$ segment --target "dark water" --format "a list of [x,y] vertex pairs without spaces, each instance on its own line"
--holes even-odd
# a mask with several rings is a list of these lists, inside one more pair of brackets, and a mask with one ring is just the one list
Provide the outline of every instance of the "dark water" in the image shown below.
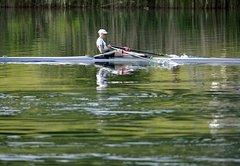
[[[240,115],[239,111],[240,85],[240,65],[184,65],[170,69],[159,66],[149,66],[141,67],[116,65],[114,70],[92,65],[40,65],[0,64],[0,165],[139,165],[240,165]],[[92,54],[96,54],[95,41],[97,36],[96,31],[101,27],[107,28],[110,34],[107,40],[117,45],[128,45],[134,48],[165,53],[185,53],[189,55],[205,57],[240,57],[240,42],[239,15],[234,11],[215,11],[197,12],[177,10],[157,11],[90,11],[74,10],[70,11],[50,10],[33,11],[27,10],[0,10],[0,55],[17,56],[64,56]],[[97,86],[99,74],[106,74],[103,87]]]

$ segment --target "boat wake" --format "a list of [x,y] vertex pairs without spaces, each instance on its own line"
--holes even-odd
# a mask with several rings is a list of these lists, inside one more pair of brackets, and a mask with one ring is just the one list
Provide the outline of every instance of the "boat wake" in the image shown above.
[[171,69],[180,65],[184,65],[182,64],[181,64],[173,60],[173,59],[188,58],[189,58],[189,56],[184,54],[185,55],[180,56],[173,54],[169,54],[171,55],[165,55],[170,58],[161,58],[161,59],[159,58],[156,60],[158,65],[164,68]]
[[167,64],[173,66],[181,65],[198,64],[215,65],[224,65],[222,64],[229,65],[234,65],[232,64],[239,65],[240,63],[240,58],[208,58],[196,57],[185,55],[180,56],[174,55],[169,55],[169,58],[156,58],[157,62],[157,63],[166,65]]

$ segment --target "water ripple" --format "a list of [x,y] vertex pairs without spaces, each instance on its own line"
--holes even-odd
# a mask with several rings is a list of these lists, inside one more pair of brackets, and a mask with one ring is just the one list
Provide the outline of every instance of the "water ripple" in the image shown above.
[[2,108],[1,106],[0,115],[1,116],[13,116],[18,114],[22,111],[21,110],[13,109],[7,106],[3,106]]
[[52,142],[8,142],[8,146],[11,147],[36,147],[34,148],[39,147],[43,146],[42,145],[46,146],[46,145],[50,146],[49,145],[53,146],[55,144]]
[[224,163],[240,163],[240,159],[236,158],[213,158],[209,157],[193,156],[189,156],[184,158],[186,159],[181,158],[181,156],[164,156],[148,157],[150,156],[135,157],[116,155],[112,155],[108,153],[81,153],[79,154],[50,154],[28,155],[6,154],[0,154],[0,160],[3,161],[26,161],[39,162],[43,162],[47,159],[55,159],[56,162],[70,162],[73,160],[85,159],[94,158],[99,158],[106,161],[107,160],[126,162],[133,162],[136,164],[153,165],[159,163],[178,165],[188,165],[193,162]]
[[100,153],[81,153],[79,154],[52,154],[32,155],[27,155],[7,154],[0,154],[0,160],[5,161],[28,161],[43,162],[45,158],[46,159],[57,159],[58,162],[59,160],[59,159],[67,161],[72,160],[82,159],[91,158],[99,158],[107,160],[122,161],[127,161],[146,162],[165,162],[169,163],[176,162],[180,162],[180,160],[172,157],[138,157],[128,157],[112,155],[107,153],[108,154]]

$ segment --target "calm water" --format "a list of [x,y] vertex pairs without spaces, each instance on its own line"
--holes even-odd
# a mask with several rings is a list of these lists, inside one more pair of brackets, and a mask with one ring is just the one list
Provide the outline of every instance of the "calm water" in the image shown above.
[[[71,65],[34,65],[0,64],[0,165],[158,165],[240,165],[240,103],[240,65],[189,65],[181,66],[170,69],[160,66],[117,66],[108,69],[97,66]],[[74,10],[70,11],[50,10],[0,10],[0,55],[17,56],[55,56],[92,55],[96,53],[95,42],[97,36],[96,31],[101,27],[106,28],[110,34],[107,40],[116,45],[126,45],[138,49],[167,53],[182,54],[205,57],[231,57],[240,58],[240,21],[238,12],[215,11],[197,12],[177,10],[155,11],[90,11]],[[99,79],[99,75],[106,76],[103,80]]]

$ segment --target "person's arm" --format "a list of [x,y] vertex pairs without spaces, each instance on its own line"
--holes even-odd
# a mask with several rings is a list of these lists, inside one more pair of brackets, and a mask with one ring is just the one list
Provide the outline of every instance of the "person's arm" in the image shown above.
[[105,48],[104,49],[102,45],[98,45],[98,48],[101,53],[108,52],[106,51],[111,50],[111,45],[110,44]]

